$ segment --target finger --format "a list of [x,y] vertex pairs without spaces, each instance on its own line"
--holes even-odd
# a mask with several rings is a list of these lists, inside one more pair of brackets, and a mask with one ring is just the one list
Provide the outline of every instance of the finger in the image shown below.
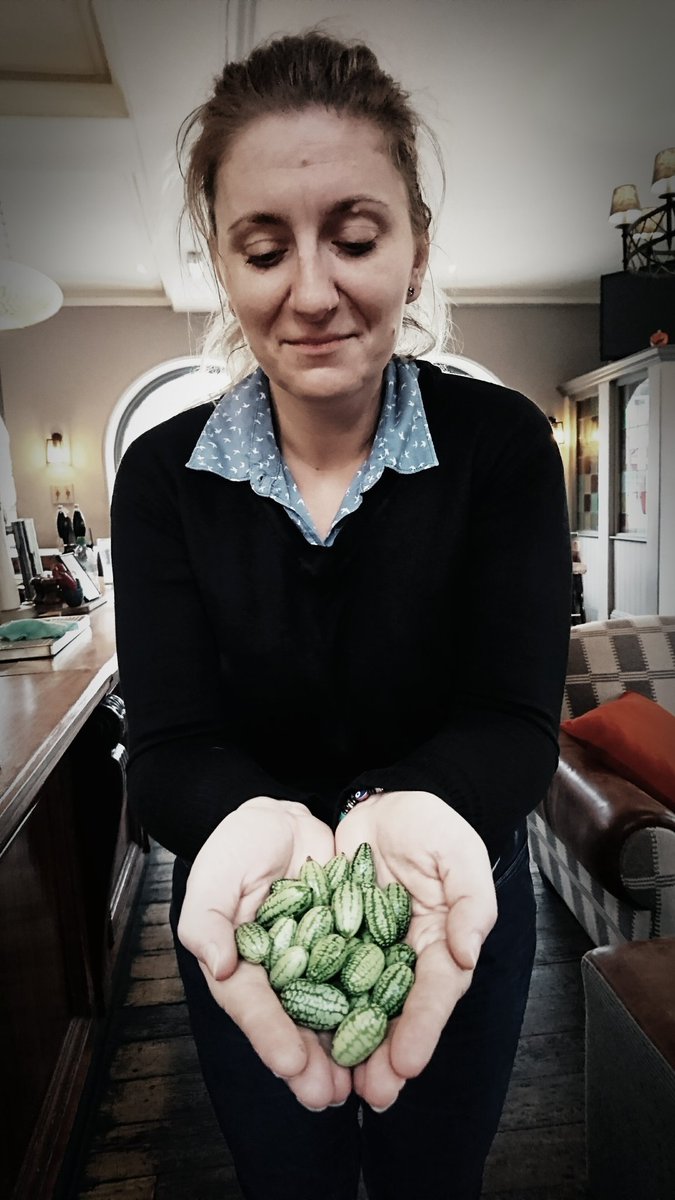
[[469,895],[461,897],[450,905],[446,921],[446,937],[449,951],[460,967],[471,970],[475,967],[485,938],[496,921],[497,909],[494,886],[491,877],[489,882]]
[[364,1063],[358,1065],[354,1070],[354,1089],[360,1097],[376,1111],[382,1111],[390,1107],[395,1101],[406,1082],[406,1078],[398,1074],[391,1062],[391,1048],[393,1033],[398,1023],[398,1019],[390,1023],[386,1039]]
[[438,940],[424,950],[417,961],[414,985],[405,1003],[403,1011],[392,1037],[390,1054],[393,1070],[403,1078],[410,1078],[419,1074],[431,1057],[444,1027],[458,1001],[471,983],[472,973],[462,969],[451,957],[443,940]]
[[336,1100],[335,1086],[330,1056],[321,1043],[317,1034],[308,1029],[300,1028],[298,1031],[303,1042],[307,1057],[304,1069],[298,1074],[287,1080],[288,1086],[301,1104],[313,1111],[322,1111]]
[[177,929],[179,940],[209,971],[214,980],[223,980],[230,976],[237,966],[238,958],[232,923],[222,913],[210,908],[197,914],[189,903],[184,903]]
[[270,987],[264,968],[242,961],[232,976],[221,983],[209,978],[209,974],[202,968],[214,999],[233,1019],[245,1035],[263,1062],[274,1074],[287,1080],[301,1073],[307,1065],[307,1050],[301,1035],[301,1031],[284,1011],[276,995]]

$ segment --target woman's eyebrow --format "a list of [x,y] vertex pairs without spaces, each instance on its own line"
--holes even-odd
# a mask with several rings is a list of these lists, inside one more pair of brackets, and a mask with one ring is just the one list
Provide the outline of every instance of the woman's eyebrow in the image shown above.
[[252,212],[241,216],[228,227],[228,234],[233,232],[242,225],[264,226],[275,225],[280,225],[284,223],[284,219],[280,214],[261,212]]
[[[243,215],[230,225],[227,232],[231,234],[241,226],[246,225],[261,227],[285,225],[285,218],[281,215],[276,213],[260,211],[255,211]],[[361,204],[374,205],[382,209],[388,209],[389,205],[385,201],[368,195],[364,194],[345,198],[339,201],[328,210],[327,216],[340,215],[349,212]]]

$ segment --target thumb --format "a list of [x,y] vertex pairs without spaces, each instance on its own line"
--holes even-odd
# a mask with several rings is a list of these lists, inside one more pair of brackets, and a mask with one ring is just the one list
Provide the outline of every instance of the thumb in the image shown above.
[[470,897],[461,897],[450,907],[446,921],[446,938],[449,952],[460,967],[466,970],[473,970],[477,964],[485,935],[478,926],[475,901]]
[[233,972],[237,964],[238,958],[232,923],[221,913],[211,908],[200,914],[198,929],[184,906],[178,925],[177,931],[180,942],[203,964],[215,981],[227,979]]

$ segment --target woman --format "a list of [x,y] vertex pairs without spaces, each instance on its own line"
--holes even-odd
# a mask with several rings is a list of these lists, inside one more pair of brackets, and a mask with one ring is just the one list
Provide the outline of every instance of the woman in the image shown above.
[[[370,50],[314,33],[259,46],[244,63],[229,63],[194,122],[186,189],[229,307],[257,367],[215,405],[186,412],[136,440],[120,465],[112,508],[120,671],[129,715],[131,802],[148,832],[176,854],[172,913],[177,952],[204,1076],[245,1196],[256,1200],[353,1199],[362,1167],[370,1200],[479,1196],[484,1162],[499,1119],[520,1031],[534,951],[534,910],[524,823],[554,772],[569,623],[569,542],[560,458],[546,417],[524,396],[395,355],[405,309],[418,298],[427,265],[430,216],[418,182],[415,116],[399,86],[382,72]],[[260,968],[237,960],[232,929],[252,917],[275,877],[297,874],[308,854],[322,862],[367,840],[373,848],[381,884],[398,878],[415,897],[410,939],[418,954],[415,987],[381,1047],[353,1073],[333,1063],[320,1036],[292,1024]],[[519,609],[513,610],[512,532],[519,532]]]

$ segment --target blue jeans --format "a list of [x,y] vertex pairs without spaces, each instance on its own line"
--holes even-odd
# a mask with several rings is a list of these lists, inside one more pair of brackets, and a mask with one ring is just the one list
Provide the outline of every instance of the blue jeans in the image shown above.
[[177,940],[175,930],[185,891],[188,867],[176,860],[171,918],[176,950],[203,1076],[246,1200],[355,1200],[361,1169],[370,1200],[479,1200],[484,1165],[499,1122],[513,1064],[526,1003],[535,949],[535,906],[525,832],[511,859],[497,866],[498,920],[484,944],[470,989],[454,1009],[431,1060],[420,1076],[407,1082],[392,1108],[378,1115],[352,1094],[344,1106],[313,1114],[300,1105],[288,1088],[265,1067],[241,1032],[211,997],[196,959]]

